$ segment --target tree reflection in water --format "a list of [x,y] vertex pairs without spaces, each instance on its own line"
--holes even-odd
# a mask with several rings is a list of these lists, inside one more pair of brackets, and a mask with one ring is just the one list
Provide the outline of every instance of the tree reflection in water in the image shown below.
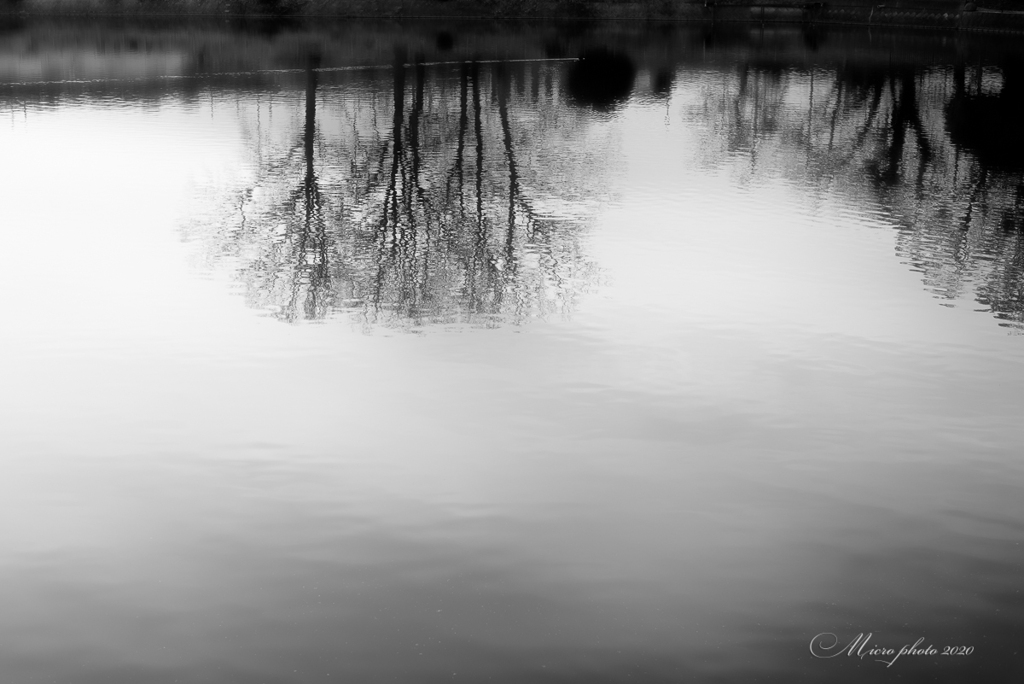
[[[678,111],[701,139],[697,162],[716,167],[741,159],[730,167],[742,184],[780,175],[820,191],[835,191],[859,211],[874,209],[897,227],[896,252],[946,304],[966,297],[982,304],[1006,325],[1024,325],[1024,178],[1022,134],[1024,70],[1014,55],[972,65],[953,50],[925,58],[872,48],[853,58],[830,58],[828,36],[815,37],[813,59],[744,43],[738,48],[723,38],[674,49],[670,37],[648,56],[621,43],[612,52],[565,40],[548,51],[588,57],[572,65],[531,62],[434,64],[399,52],[389,70],[317,72],[315,54],[308,63],[303,98],[285,98],[293,118],[246,112],[255,157],[251,182],[230,199],[231,216],[219,219],[214,252],[233,255],[251,302],[288,321],[320,319],[342,311],[356,312],[371,324],[410,325],[463,322],[488,325],[569,311],[597,273],[581,247],[585,227],[597,210],[597,199],[614,187],[615,147],[604,140],[629,113],[634,91],[645,83],[664,111]],[[606,83],[592,68],[603,63],[618,80]]]
[[382,71],[318,72],[316,55],[310,57],[305,73],[301,132],[293,142],[274,140],[290,124],[287,118],[250,125],[257,170],[252,183],[236,192],[235,208],[216,231],[217,251],[234,257],[251,304],[290,322],[322,319],[340,312],[356,313],[368,324],[411,326],[438,324],[494,325],[571,312],[579,295],[596,280],[597,269],[585,256],[580,243],[602,178],[600,150],[577,150],[574,141],[586,119],[559,105],[559,92],[538,87],[545,65],[474,63],[428,66],[399,52],[386,76]]
[[[703,83],[699,104],[691,105],[685,116],[703,126],[710,142],[703,154],[703,163],[715,165],[737,153],[748,155],[751,163],[743,172],[749,180],[781,173],[810,185],[840,189],[855,201],[880,205],[899,226],[897,253],[923,275],[926,286],[941,298],[952,301],[968,294],[1008,325],[1019,327],[1024,321],[1024,213],[1024,171],[1020,121],[1024,120],[1018,62],[1006,59],[997,70],[1003,82],[993,93],[967,92],[963,62],[929,70],[911,62],[851,63],[812,68],[780,68],[751,58]],[[981,71],[974,77],[975,89],[981,88]]]

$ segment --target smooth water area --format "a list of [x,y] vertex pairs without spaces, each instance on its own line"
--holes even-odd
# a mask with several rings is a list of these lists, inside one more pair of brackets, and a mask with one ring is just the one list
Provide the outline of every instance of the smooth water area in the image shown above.
[[[221,27],[105,27],[20,25],[0,37],[0,387],[0,680],[7,682],[734,682],[1015,681],[1024,673],[1018,639],[1024,630],[1024,423],[1024,176],[1022,55],[998,39],[750,27],[465,26],[353,24],[249,32]],[[937,656],[840,653],[862,632],[879,648],[934,645]]]

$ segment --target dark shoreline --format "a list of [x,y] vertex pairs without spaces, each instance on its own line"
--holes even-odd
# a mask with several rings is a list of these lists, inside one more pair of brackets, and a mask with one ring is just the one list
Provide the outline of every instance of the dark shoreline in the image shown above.
[[981,7],[965,11],[962,4],[945,0],[927,0],[921,6],[877,5],[864,2],[839,5],[817,2],[707,2],[674,2],[670,0],[644,0],[628,2],[596,2],[592,0],[495,0],[491,2],[473,2],[469,0],[395,0],[390,3],[363,0],[341,3],[337,0],[18,0],[7,0],[6,7],[0,6],[0,23],[39,20],[185,20],[240,19],[266,21],[377,20],[568,22],[724,23],[761,25],[796,24],[814,26],[861,26],[871,28],[927,29],[1015,33],[1024,32],[1024,9],[992,9]]

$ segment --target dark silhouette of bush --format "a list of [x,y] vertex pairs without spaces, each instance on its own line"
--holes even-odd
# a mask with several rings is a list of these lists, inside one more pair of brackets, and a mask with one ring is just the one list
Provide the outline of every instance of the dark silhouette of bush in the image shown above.
[[955,79],[954,94],[946,108],[946,127],[953,144],[966,149],[973,153],[984,166],[992,170],[1016,172],[1024,169],[1024,64],[1018,59],[1012,59],[1001,64],[1005,82],[999,94],[967,93],[963,83],[963,67],[958,65]]
[[556,40],[546,42],[544,48],[546,57],[556,59],[564,57],[566,53],[565,46],[560,42]]
[[452,50],[455,44],[455,38],[449,31],[440,31],[436,37],[436,46],[438,50],[444,52]]
[[637,69],[629,56],[601,48],[584,51],[579,58],[570,68],[567,81],[568,92],[572,102],[578,106],[587,106],[599,111],[608,111],[628,99],[633,89]]

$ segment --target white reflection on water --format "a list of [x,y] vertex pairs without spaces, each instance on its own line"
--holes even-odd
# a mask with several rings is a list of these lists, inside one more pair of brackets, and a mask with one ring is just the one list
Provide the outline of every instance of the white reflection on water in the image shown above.
[[[601,270],[559,315],[531,315],[510,326],[497,304],[487,326],[420,323],[427,335],[408,335],[335,315],[326,325],[286,325],[274,317],[273,294],[253,311],[253,283],[237,276],[266,263],[259,225],[240,243],[222,198],[273,174],[266,165],[285,141],[300,141],[290,182],[304,180],[305,92],[281,86],[275,123],[252,137],[254,96],[213,90],[191,100],[170,95],[146,103],[73,97],[50,107],[12,109],[3,135],[4,249],[0,255],[3,476],[0,503],[0,657],[11,681],[62,677],[76,682],[436,679],[714,681],[869,681],[882,671],[872,662],[811,660],[806,643],[819,632],[874,632],[883,643],[973,644],[979,656],[959,662],[901,662],[902,673],[957,679],[1014,668],[1011,639],[1021,626],[1021,400],[1013,390],[1024,377],[1022,341],[969,307],[943,308],[895,253],[901,222],[859,187],[825,187],[792,174],[750,174],[756,155],[741,148],[711,167],[701,161],[719,139],[691,119],[694,95],[717,81],[682,72],[668,101],[638,98],[609,112],[561,111],[589,147],[583,182],[544,171],[574,172],[571,156],[555,168],[520,160],[524,195],[536,181],[550,204],[566,188],[575,242],[567,253]],[[344,90],[327,91],[314,147],[320,193],[346,187],[327,134],[346,104]],[[507,174],[501,115],[487,90],[487,171],[498,226]],[[513,97],[511,121],[529,126],[531,112]],[[386,71],[357,97],[393,87]],[[255,286],[289,276],[287,259]],[[456,287],[444,306],[471,313]]]

